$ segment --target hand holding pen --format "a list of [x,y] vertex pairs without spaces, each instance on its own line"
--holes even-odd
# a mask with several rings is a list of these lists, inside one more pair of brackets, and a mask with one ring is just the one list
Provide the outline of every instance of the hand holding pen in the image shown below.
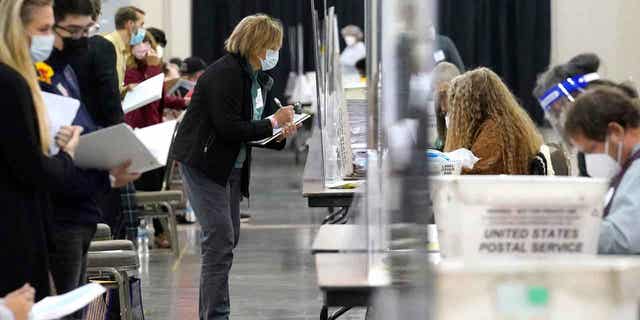
[[[297,133],[298,126],[293,122],[294,118],[294,106],[288,106],[284,107],[278,98],[274,98],[274,102],[275,102],[279,109],[275,114],[274,117],[276,121],[282,129],[282,138],[278,139],[280,141],[293,136]],[[283,117],[283,123],[279,118],[279,113],[285,113],[287,117]]]

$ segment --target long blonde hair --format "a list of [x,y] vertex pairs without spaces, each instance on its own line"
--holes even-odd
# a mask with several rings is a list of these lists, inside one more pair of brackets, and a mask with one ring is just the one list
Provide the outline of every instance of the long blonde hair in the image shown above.
[[528,172],[528,164],[539,151],[543,141],[532,120],[518,103],[513,95],[497,74],[486,68],[480,68],[464,74],[454,79],[448,92],[448,114],[451,122],[446,139],[445,151],[451,151],[461,148],[471,148],[478,135],[483,124],[491,119],[501,131],[497,134],[503,147],[502,156],[508,172]]
[[48,154],[49,138],[49,134],[46,111],[39,84],[37,78],[35,67],[30,55],[27,32],[25,26],[31,20],[31,11],[34,7],[52,5],[52,0],[0,0],[0,62],[12,68],[22,75],[28,84],[31,91],[34,106],[38,124],[41,148],[43,153]]

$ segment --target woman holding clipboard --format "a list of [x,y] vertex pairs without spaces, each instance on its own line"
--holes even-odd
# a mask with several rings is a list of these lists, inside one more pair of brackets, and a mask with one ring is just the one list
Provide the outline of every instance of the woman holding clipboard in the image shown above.
[[277,66],[283,35],[283,27],[279,21],[266,15],[260,14],[244,18],[236,27],[226,43],[226,55],[208,67],[197,83],[193,97],[178,131],[170,157],[180,163],[180,169],[190,202],[202,227],[202,265],[200,285],[200,319],[228,319],[230,311],[228,279],[233,259],[233,251],[238,242],[240,227],[239,204],[242,197],[249,197],[249,183],[251,159],[251,148],[249,142],[272,137],[274,129],[283,128],[283,137],[265,147],[279,150],[285,147],[284,139],[295,135],[297,127],[293,122],[294,114],[293,107],[274,108],[265,98],[274,80],[264,72]]

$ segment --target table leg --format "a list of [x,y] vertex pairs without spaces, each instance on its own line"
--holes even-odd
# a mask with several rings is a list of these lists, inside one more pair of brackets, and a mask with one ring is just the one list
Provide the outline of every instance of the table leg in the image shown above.
[[327,306],[323,306],[321,310],[320,319],[321,320],[328,320],[328,308]]
[[322,224],[334,224],[334,222],[333,222],[338,215],[340,215],[342,210],[339,210],[334,212],[333,208],[330,208],[329,210],[330,214],[326,216],[323,220]]
[[352,309],[352,307],[343,307],[341,308],[330,316],[329,319],[329,320],[333,320],[337,319],[343,315],[345,313]]

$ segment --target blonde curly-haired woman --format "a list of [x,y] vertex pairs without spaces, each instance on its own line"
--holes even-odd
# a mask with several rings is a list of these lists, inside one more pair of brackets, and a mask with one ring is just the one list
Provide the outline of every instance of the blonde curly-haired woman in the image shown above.
[[530,162],[536,157],[544,141],[529,116],[518,103],[513,95],[497,74],[486,68],[480,68],[464,74],[454,79],[448,92],[448,111],[449,123],[445,148],[447,152],[462,148],[470,149],[480,160],[472,170],[466,170],[463,174],[512,175],[529,175]]

